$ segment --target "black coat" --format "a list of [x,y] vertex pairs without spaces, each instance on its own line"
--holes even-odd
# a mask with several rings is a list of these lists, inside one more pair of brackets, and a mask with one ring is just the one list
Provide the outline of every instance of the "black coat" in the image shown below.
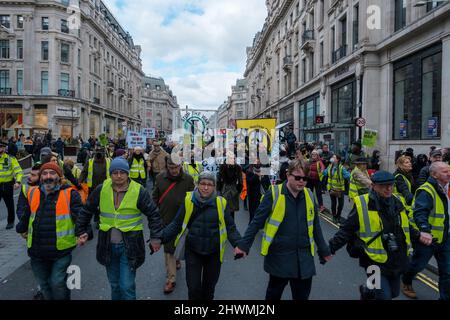
[[[414,192],[415,188],[414,181],[412,181],[412,176],[410,177],[406,176],[405,174],[398,170],[394,173],[394,177],[398,174],[404,175],[402,176],[397,176],[395,179],[395,185],[397,189],[398,192],[402,194],[405,199],[407,204],[411,206],[414,196]],[[411,184],[411,190],[409,190],[407,183],[405,180],[406,177]]]
[[[57,250],[56,245],[56,203],[60,192],[51,193],[47,196],[41,190],[40,205],[33,223],[32,247],[28,249],[29,256],[33,258],[48,259],[57,259],[70,254],[75,247],[64,250]],[[21,234],[27,232],[31,213],[29,203],[21,191],[19,200],[17,213],[21,220],[16,227],[16,231]],[[72,220],[76,223],[82,208],[82,204],[80,196],[78,192],[71,190],[70,212]],[[70,187],[65,185],[60,188],[63,190]],[[85,232],[89,233],[90,229],[87,227]]]
[[[369,200],[368,209],[379,212],[382,221],[384,233],[393,233],[395,236],[400,249],[397,253],[388,253],[388,259],[386,263],[382,264],[377,263],[370,259],[364,252],[359,258],[359,263],[361,267],[366,268],[371,265],[375,264],[379,266],[382,273],[386,275],[398,275],[406,270],[408,263],[408,258],[406,254],[406,242],[399,219],[401,210],[404,210],[403,204],[396,198],[392,196],[392,205],[387,207],[380,204],[375,193],[372,190],[369,194]],[[347,219],[333,238],[329,240],[330,249],[333,254],[345,245],[356,238],[360,227],[359,223],[359,219],[356,206],[354,206]],[[410,232],[411,240],[417,240],[420,235],[418,231],[410,227]],[[383,245],[386,249],[386,244]],[[381,208],[379,211],[377,208]]]
[[[144,236],[142,231],[132,231],[130,232],[122,232],[123,239],[126,253],[130,267],[135,270],[141,266],[145,260],[145,249]],[[157,208],[147,191],[141,186],[137,203],[137,207],[148,219],[148,224],[151,235],[151,239],[160,239],[162,232],[162,221]],[[85,206],[82,210],[76,225],[76,235],[79,236],[85,233],[93,215],[100,215],[100,198],[101,190],[103,185],[99,185],[90,195]],[[99,230],[98,236],[97,253],[97,259],[99,263],[106,266],[110,264],[111,258],[111,230],[104,232]]]
[[[264,261],[264,270],[271,275],[282,278],[295,278],[308,279],[316,274],[315,264],[310,248],[306,215],[306,201],[303,191],[295,199],[287,188],[286,183],[283,183],[282,192],[286,198],[286,211],[284,220],[280,225],[276,235],[272,242],[267,255]],[[258,231],[262,228],[272,212],[272,197],[270,188],[266,193],[261,203],[242,240],[237,246],[248,253]],[[329,248],[323,237],[316,202],[315,204],[314,235],[315,245],[319,255],[322,258],[330,255]]]
[[[214,197],[203,205],[194,198],[193,202],[194,206],[193,212],[188,225],[189,230],[186,239],[186,247],[199,254],[206,255],[212,254],[218,252],[220,248],[219,219],[217,209],[216,197]],[[184,203],[182,204],[175,218],[163,231],[163,243],[167,243],[175,239],[181,231],[186,211]],[[230,214],[228,209],[225,209],[224,215],[228,239],[234,248],[241,239],[241,236],[237,230],[235,223]]]
[[420,171],[417,181],[417,187],[419,187],[426,182],[427,182],[427,180],[430,176],[430,165],[426,165],[428,166],[423,167]]
[[[416,224],[420,231],[428,233],[431,233],[431,227],[429,223],[429,216],[434,207],[434,200],[427,191],[419,190],[416,194],[413,216]],[[433,177],[429,177],[427,181],[434,187],[438,194],[444,205],[445,213],[448,213],[448,202],[446,194],[440,188],[437,181]],[[444,233],[443,244],[447,241],[449,229],[449,218],[448,214],[445,214],[444,225]]]

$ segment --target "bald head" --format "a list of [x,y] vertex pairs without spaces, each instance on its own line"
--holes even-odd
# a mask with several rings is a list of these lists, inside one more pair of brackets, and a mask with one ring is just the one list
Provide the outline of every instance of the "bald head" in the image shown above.
[[430,166],[430,176],[431,176],[437,180],[440,185],[444,186],[450,182],[450,169],[447,163],[442,162],[440,161],[436,161],[438,162],[433,162]]

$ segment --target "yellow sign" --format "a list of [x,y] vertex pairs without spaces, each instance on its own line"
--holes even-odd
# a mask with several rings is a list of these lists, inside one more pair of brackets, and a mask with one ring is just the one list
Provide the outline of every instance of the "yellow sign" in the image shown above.
[[[256,144],[258,140],[264,144],[270,152],[271,146],[271,142],[275,141],[275,131],[277,120],[273,118],[265,118],[263,119],[236,120],[236,129],[248,129],[249,142],[250,144],[254,143]],[[262,134],[262,142],[256,134],[256,133],[252,134],[255,130],[259,130],[259,134]],[[267,137],[270,137],[270,141],[267,140]]]

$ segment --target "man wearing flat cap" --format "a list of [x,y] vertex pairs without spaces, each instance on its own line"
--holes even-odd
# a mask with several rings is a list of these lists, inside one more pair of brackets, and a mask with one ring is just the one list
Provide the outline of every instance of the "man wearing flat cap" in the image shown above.
[[333,254],[348,243],[347,250],[352,257],[359,258],[359,265],[365,269],[368,275],[374,274],[367,269],[371,266],[377,266],[380,271],[380,280],[379,287],[369,288],[365,285],[360,286],[361,300],[390,300],[398,296],[400,291],[400,276],[408,268],[408,257],[411,251],[411,239],[419,239],[424,242],[423,235],[411,226],[405,209],[401,201],[393,195],[393,187],[396,179],[391,173],[384,171],[377,171],[372,178],[373,185],[369,193],[354,198],[354,206],[347,219],[336,234],[329,242],[330,249]]
[[[26,200],[26,205],[18,206],[18,214],[21,218],[19,223],[16,227],[16,231],[21,234],[23,238],[27,240],[28,254],[31,259],[31,268],[46,300],[70,300],[70,292],[66,285],[67,277],[66,271],[72,260],[72,250],[77,246],[77,240],[75,236],[75,223],[83,206],[79,193],[68,185],[62,185],[63,171],[56,163],[48,162],[40,167],[40,185],[28,189]],[[86,233],[91,233],[89,226]]]

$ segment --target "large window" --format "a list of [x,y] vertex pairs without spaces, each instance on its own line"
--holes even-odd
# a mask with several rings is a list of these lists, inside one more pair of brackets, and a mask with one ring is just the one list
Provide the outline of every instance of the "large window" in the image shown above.
[[66,63],[70,62],[69,61],[69,56],[70,48],[69,44],[65,43],[61,43],[61,62]]
[[24,19],[22,15],[18,15],[17,18],[17,28],[19,29],[23,29],[24,25]]
[[41,74],[41,94],[44,95],[48,95],[48,80],[49,78],[48,71],[42,71]]
[[301,139],[307,138],[303,128],[313,127],[315,124],[315,117],[319,114],[320,108],[320,97],[319,93],[316,94],[305,99],[300,102],[300,107],[299,109],[300,115],[299,115]]
[[0,40],[0,59],[9,59],[10,57],[10,47],[9,40]]
[[10,27],[10,16],[8,15],[0,15],[0,25],[4,27],[9,29]]
[[0,91],[6,91],[7,88],[9,91],[10,85],[9,78],[10,80],[9,70],[0,70]]
[[65,33],[69,33],[69,29],[68,22],[67,20],[61,19],[61,32]]
[[61,73],[60,76],[60,89],[63,90],[69,90],[69,74],[65,73]]
[[17,70],[17,93],[18,95],[22,95],[23,93],[23,70]]
[[345,123],[349,124],[353,123],[353,119],[356,113],[356,82],[354,78],[346,80],[337,84],[332,87],[332,123]]
[[42,26],[42,30],[49,30],[49,18],[47,17],[42,17],[41,26]]
[[42,41],[41,44],[41,59],[44,61],[48,61],[49,59],[49,42],[47,41]]
[[394,126],[393,138],[397,140],[421,140],[438,139],[441,135],[441,89],[442,67],[442,59],[441,44],[402,60],[394,64]]
[[17,40],[17,59],[23,59],[23,40]]
[[445,1],[431,1],[427,3],[427,12],[433,10],[435,8],[436,8],[441,5],[445,4]]
[[406,23],[406,0],[395,0],[395,31],[397,31],[405,27]]

